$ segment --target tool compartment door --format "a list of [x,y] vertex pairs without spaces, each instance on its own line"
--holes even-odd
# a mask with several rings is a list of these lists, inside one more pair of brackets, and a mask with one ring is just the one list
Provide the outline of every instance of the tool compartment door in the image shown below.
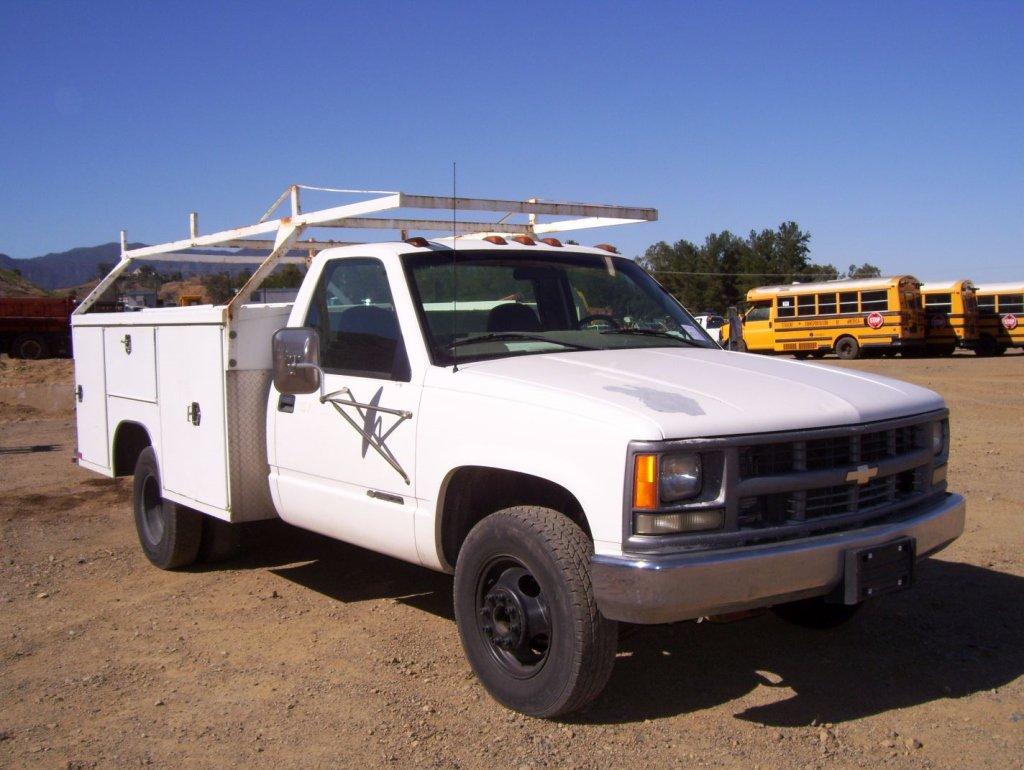
[[222,329],[218,326],[168,326],[159,327],[157,342],[157,364],[160,388],[159,408],[162,432],[161,470],[163,486],[167,490],[218,509],[228,509],[227,451],[224,397],[224,367],[222,357]]
[[74,327],[73,332],[77,437],[77,447],[81,460],[103,468],[110,467],[108,452],[104,356],[104,329],[100,327]]
[[156,402],[156,365],[154,344],[156,331],[151,326],[111,326],[104,329],[104,354],[108,395],[150,402]]

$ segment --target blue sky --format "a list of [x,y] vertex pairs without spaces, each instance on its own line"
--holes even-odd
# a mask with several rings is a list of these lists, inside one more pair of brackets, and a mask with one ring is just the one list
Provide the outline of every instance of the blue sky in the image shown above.
[[656,206],[660,222],[594,233],[584,240],[609,240],[634,255],[656,240],[694,239],[725,228],[741,233],[793,219],[812,232],[813,258],[840,266],[867,261],[927,280],[968,276],[980,281],[1024,279],[1024,3],[514,3],[27,3],[2,0],[4,44],[0,50],[0,208],[3,224],[0,251],[22,257],[114,240],[123,226],[132,240],[163,241],[187,234],[187,211],[199,210],[204,231],[252,222],[289,182],[445,194],[450,189],[451,161],[459,164],[460,192],[466,195],[612,202]]

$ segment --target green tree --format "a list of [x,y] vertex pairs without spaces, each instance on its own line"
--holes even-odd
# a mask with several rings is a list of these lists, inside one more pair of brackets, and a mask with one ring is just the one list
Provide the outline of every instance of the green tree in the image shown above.
[[881,276],[881,270],[876,266],[869,263],[864,263],[859,266],[852,264],[850,265],[847,271],[846,277],[851,278],[869,278]]

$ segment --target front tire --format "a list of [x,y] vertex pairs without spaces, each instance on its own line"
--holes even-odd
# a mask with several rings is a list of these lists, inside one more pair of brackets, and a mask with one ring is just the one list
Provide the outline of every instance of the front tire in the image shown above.
[[505,509],[486,517],[473,528],[460,550],[455,574],[454,606],[461,642],[472,669],[493,698],[509,708],[532,716],[549,718],[573,712],[597,697],[605,686],[613,668],[617,643],[617,624],[604,618],[597,609],[589,574],[593,546],[581,528],[561,513],[546,508],[521,506]]
[[136,464],[133,488],[133,509],[136,526],[142,550],[151,563],[160,568],[170,570],[190,565],[196,560],[202,532],[203,514],[163,499],[159,468],[153,447],[146,447],[140,454]]

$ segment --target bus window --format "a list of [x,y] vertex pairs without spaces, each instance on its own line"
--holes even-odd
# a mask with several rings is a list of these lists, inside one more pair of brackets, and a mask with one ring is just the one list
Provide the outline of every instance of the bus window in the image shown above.
[[821,294],[817,295],[818,308],[820,314],[832,314],[836,313],[836,296],[833,292],[828,294]]
[[994,312],[995,310],[995,295],[989,295],[987,296],[979,296],[977,299],[977,303],[979,311]]
[[888,309],[887,291],[882,291],[867,291],[862,293],[861,302],[861,306],[862,312],[880,311],[884,311]]
[[778,308],[777,313],[778,317],[792,317],[795,313],[794,300],[792,297],[778,298]]
[[803,316],[811,316],[815,315],[815,295],[802,295],[797,298],[798,308],[798,315]]
[[858,294],[855,292],[844,292],[839,294],[840,310],[841,313],[854,313],[858,312]]
[[952,312],[952,294],[931,294],[924,297],[927,309],[940,310],[947,313]]
[[998,297],[998,305],[1000,314],[1011,313],[1017,314],[1024,313],[1024,297],[1020,294],[1000,294]]
[[747,321],[766,321],[770,319],[771,301],[759,301],[752,304],[745,317]]

